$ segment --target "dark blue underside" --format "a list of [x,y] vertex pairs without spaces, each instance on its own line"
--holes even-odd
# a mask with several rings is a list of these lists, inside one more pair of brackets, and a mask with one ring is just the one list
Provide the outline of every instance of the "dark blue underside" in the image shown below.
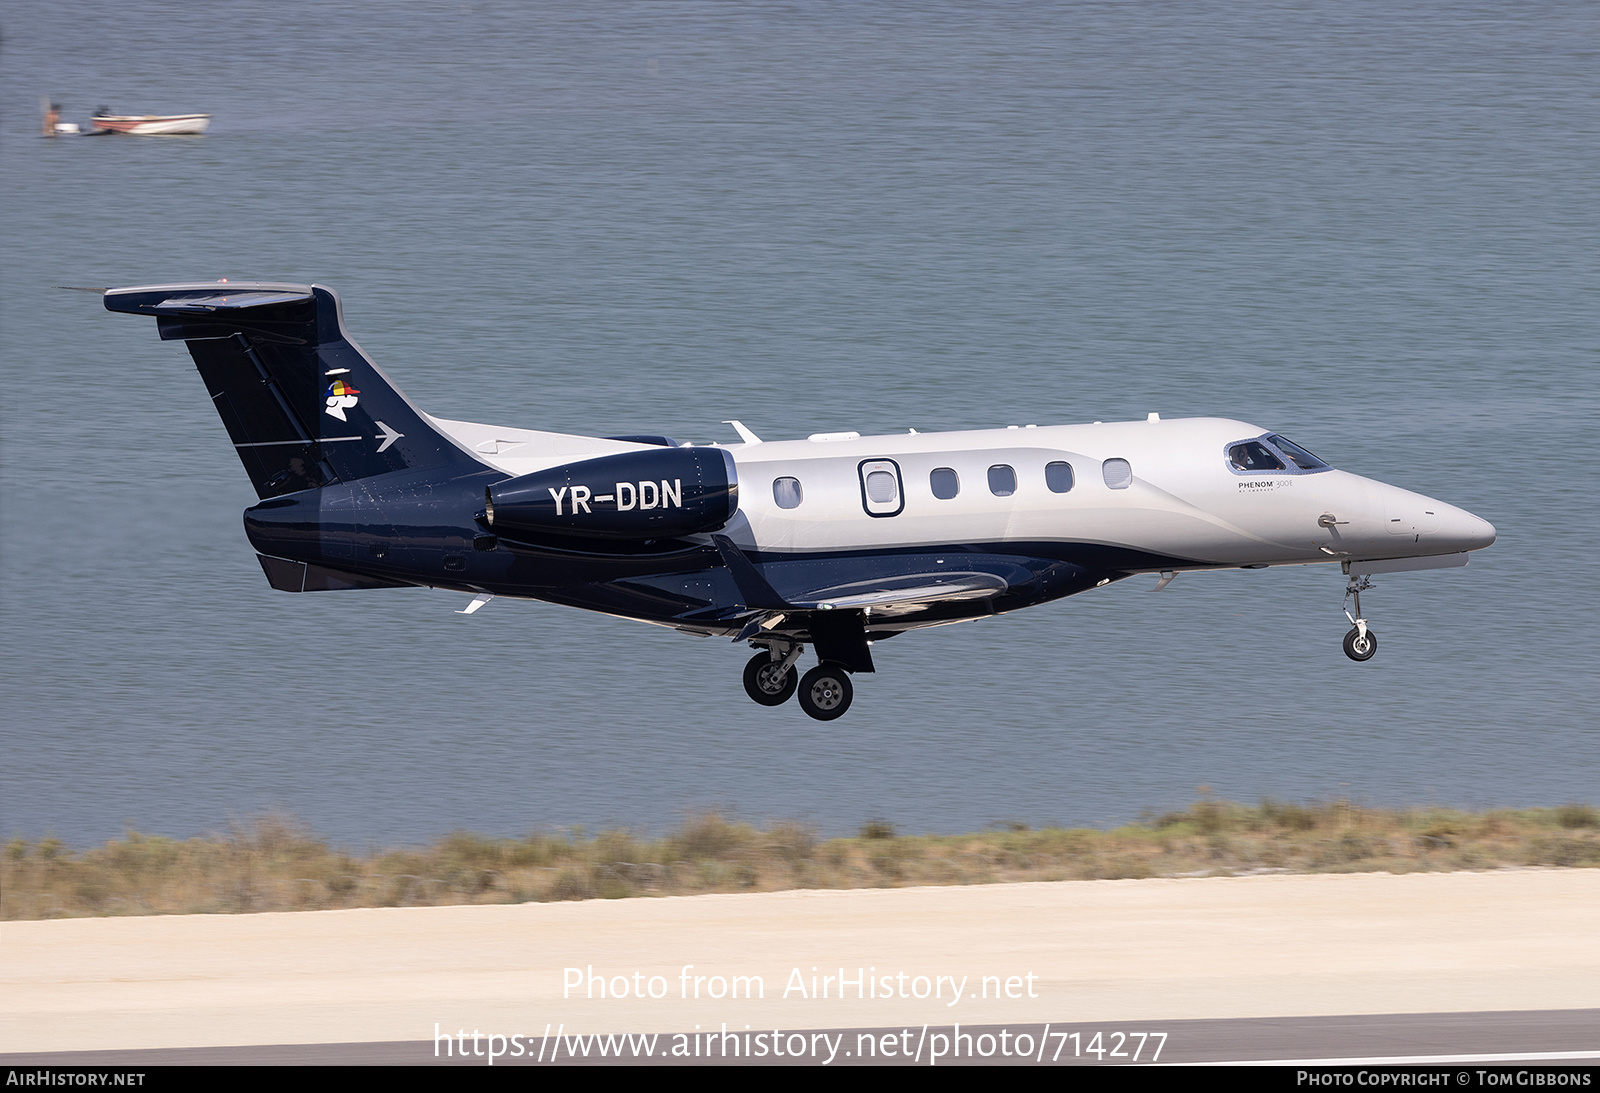
[[[543,600],[709,633],[736,634],[749,614],[739,589],[714,546],[674,540],[620,547],[597,542],[518,542],[490,534],[473,516],[482,508],[483,488],[505,476],[487,469],[441,481],[434,472],[405,472],[273,498],[245,512],[246,531],[259,553],[380,581]],[[749,557],[773,588],[788,602],[815,601],[825,591],[857,583],[965,572],[990,574],[1006,582],[1007,590],[993,598],[930,604],[909,614],[881,614],[866,621],[870,631],[883,633],[1014,610],[1068,596],[1136,571],[1197,564],[1192,560],[1091,543],[1036,541],[951,543],[941,546],[813,553],[750,552]],[[795,619],[795,634],[806,631],[804,618]]]

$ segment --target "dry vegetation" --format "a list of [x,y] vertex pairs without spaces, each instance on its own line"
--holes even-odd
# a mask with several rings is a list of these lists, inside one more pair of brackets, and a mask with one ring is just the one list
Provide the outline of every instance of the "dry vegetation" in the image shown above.
[[74,853],[53,839],[11,841],[0,860],[0,919],[504,903],[771,890],[1317,872],[1416,872],[1539,866],[1600,866],[1600,811],[1586,805],[1471,813],[1436,808],[1398,812],[1359,807],[1343,801],[1306,806],[1265,802],[1257,807],[1203,799],[1189,808],[1112,830],[1009,828],[959,836],[900,836],[885,821],[866,824],[856,837],[821,840],[806,826],[783,823],[761,829],[713,815],[696,818],[661,839],[642,838],[624,831],[535,835],[519,840],[495,840],[458,832],[426,848],[355,854],[331,848],[293,820],[267,815],[224,834],[182,841],[133,833],[94,849]]

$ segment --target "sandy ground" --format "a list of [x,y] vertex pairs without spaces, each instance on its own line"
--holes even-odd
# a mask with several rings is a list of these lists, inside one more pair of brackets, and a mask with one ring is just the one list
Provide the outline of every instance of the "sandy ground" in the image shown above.
[[[536,1036],[564,1025],[566,1032],[788,1029],[1318,1015],[1600,1008],[1600,870],[1531,870],[1488,873],[1308,876],[1083,882],[729,895],[506,906],[64,920],[0,923],[0,1052],[418,1040],[460,1031]],[[731,997],[735,976],[761,977],[756,998]]]

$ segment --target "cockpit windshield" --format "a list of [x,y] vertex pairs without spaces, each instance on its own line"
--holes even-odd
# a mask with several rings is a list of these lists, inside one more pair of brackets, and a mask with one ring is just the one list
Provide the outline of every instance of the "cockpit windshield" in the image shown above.
[[1329,466],[1311,453],[1278,434],[1270,434],[1253,439],[1229,444],[1226,449],[1228,465],[1235,474],[1277,473],[1290,475],[1330,470]]
[[1289,441],[1281,435],[1273,434],[1264,438],[1268,442],[1286,457],[1301,471],[1314,471],[1328,469],[1330,466],[1308,451]]

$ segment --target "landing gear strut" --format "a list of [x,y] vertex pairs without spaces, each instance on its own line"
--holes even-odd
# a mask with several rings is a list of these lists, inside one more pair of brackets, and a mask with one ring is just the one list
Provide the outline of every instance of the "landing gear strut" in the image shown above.
[[1361,616],[1360,592],[1374,587],[1366,576],[1350,575],[1348,579],[1345,594],[1346,601],[1354,598],[1354,615],[1347,606],[1344,613],[1354,626],[1346,635],[1343,642],[1344,653],[1352,660],[1362,663],[1374,657],[1377,647],[1376,635],[1368,627],[1367,620]]

